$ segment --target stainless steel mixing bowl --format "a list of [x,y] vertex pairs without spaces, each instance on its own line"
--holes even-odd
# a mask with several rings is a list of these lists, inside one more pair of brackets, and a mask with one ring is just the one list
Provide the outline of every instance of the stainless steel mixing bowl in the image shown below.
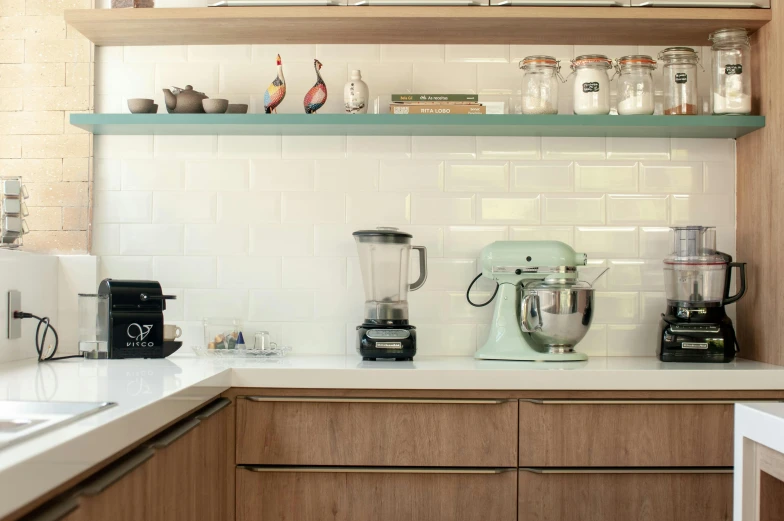
[[558,281],[554,282],[536,281],[521,287],[519,295],[520,299],[520,327],[534,347],[544,352],[557,353],[573,352],[575,345],[583,339],[590,327],[593,316],[593,303],[594,291],[588,283],[577,281]]

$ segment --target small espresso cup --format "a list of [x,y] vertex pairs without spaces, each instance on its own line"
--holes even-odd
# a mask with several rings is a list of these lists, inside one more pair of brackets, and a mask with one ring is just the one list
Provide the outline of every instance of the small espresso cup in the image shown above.
[[181,328],[175,325],[171,325],[167,324],[168,325],[164,325],[164,341],[172,341],[180,337],[182,333]]
[[265,331],[260,331],[255,334],[254,339],[254,349],[262,351],[272,351],[277,348],[277,344],[271,341],[269,332]]

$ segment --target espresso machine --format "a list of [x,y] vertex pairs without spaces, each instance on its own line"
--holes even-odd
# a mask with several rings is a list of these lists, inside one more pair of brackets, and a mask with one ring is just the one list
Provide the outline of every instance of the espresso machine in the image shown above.
[[[409,324],[407,293],[423,286],[427,276],[426,247],[411,245],[412,235],[390,227],[380,227],[373,230],[361,230],[353,233],[358,251],[365,298],[363,323],[357,327],[358,339],[357,350],[364,360],[388,359],[401,360],[412,360],[416,353],[416,328]],[[409,285],[409,262],[411,250],[416,250],[419,256],[419,278]]]
[[[574,346],[588,333],[593,317],[593,290],[590,283],[579,281],[577,267],[587,265],[587,254],[575,252],[568,244],[557,241],[496,241],[486,246],[481,253],[481,273],[471,282],[466,293],[467,302],[476,307],[483,307],[496,300],[489,334],[486,342],[475,354],[476,359],[534,361],[581,361],[587,359],[587,355],[575,351]],[[478,304],[470,299],[471,288],[481,275],[498,283],[495,292],[489,300]]]
[[[667,362],[731,362],[739,348],[731,319],[726,315],[725,306],[737,302],[746,292],[745,263],[735,263],[730,255],[716,250],[716,232],[714,227],[687,226],[670,228],[670,252],[664,260],[664,279],[667,302],[667,311],[661,315],[658,355],[661,360]],[[735,295],[729,296],[733,267],[738,270],[740,288]]]

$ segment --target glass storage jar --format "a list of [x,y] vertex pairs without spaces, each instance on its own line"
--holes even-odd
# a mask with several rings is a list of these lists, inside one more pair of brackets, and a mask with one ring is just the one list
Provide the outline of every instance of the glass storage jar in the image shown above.
[[612,62],[606,55],[581,55],[572,60],[571,67],[575,76],[574,91],[574,104],[573,109],[575,114],[586,115],[610,114],[610,79],[607,72],[612,66]]
[[522,89],[522,114],[558,114],[558,94],[559,84],[562,80],[560,73],[560,62],[551,56],[542,55],[526,56],[518,66],[523,70]]
[[716,31],[709,36],[712,41],[712,98],[714,114],[751,114],[751,61],[749,36],[744,28],[730,28]]
[[643,55],[630,55],[617,59],[618,83],[618,115],[650,115],[654,113],[655,107],[655,91],[652,73],[656,68],[656,62],[651,56]]
[[694,49],[687,47],[669,47],[659,53],[659,59],[663,65],[664,115],[697,115],[699,105],[697,84],[699,56]]

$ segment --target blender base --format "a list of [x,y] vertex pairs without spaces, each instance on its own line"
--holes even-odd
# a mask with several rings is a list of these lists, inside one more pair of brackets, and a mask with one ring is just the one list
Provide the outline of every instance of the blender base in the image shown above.
[[409,325],[391,325],[387,326],[374,324],[364,324],[357,327],[358,342],[356,351],[366,360],[381,360],[412,361],[416,353],[416,327]]

